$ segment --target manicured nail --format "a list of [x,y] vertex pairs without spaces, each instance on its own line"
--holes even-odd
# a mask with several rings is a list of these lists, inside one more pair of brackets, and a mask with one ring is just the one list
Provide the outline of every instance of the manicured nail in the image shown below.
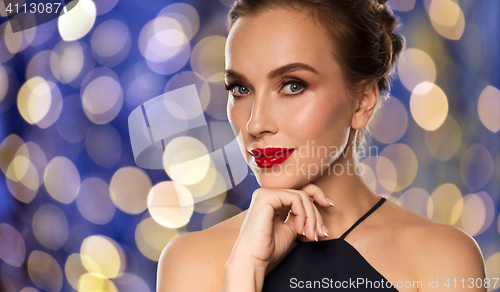
[[306,226],[305,224],[303,227],[303,234],[301,235],[305,236],[305,232]]
[[326,237],[329,237],[329,234],[327,229],[325,225],[323,225],[322,228],[323,232]]
[[330,198],[326,197],[326,199],[333,208],[334,204],[332,200]]
[[318,242],[318,236],[317,229],[315,229],[314,234],[315,241]]

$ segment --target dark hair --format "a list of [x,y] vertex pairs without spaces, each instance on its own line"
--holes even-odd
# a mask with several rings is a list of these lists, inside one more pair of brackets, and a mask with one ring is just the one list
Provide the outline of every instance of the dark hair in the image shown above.
[[[405,38],[396,32],[399,22],[388,5],[386,0],[237,0],[229,10],[227,27],[229,31],[239,17],[255,15],[260,12],[276,8],[282,8],[307,12],[316,23],[320,23],[327,35],[335,58],[339,61],[346,86],[351,93],[360,93],[368,83],[377,82],[380,92],[388,93],[390,89],[390,78],[396,61],[405,44]],[[361,145],[365,140],[366,127],[357,133],[356,146]],[[380,106],[381,102],[377,102],[376,111]],[[342,44],[338,46],[334,46],[335,43]],[[338,51],[334,50],[334,47],[338,47]],[[388,94],[384,96],[388,99]]]

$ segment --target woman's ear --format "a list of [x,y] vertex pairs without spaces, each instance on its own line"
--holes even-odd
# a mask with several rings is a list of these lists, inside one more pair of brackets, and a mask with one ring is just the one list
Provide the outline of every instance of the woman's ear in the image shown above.
[[356,103],[356,109],[352,118],[351,127],[358,130],[362,129],[367,125],[369,120],[373,113],[378,100],[379,90],[377,82],[373,82],[365,90],[361,96],[361,97],[357,98]]

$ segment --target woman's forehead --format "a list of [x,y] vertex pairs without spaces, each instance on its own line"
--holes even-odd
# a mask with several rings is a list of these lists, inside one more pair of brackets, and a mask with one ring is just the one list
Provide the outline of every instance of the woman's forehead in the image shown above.
[[326,35],[306,13],[281,9],[262,12],[256,15],[242,17],[235,22],[228,36],[226,44],[226,68],[241,67],[245,68],[259,66],[275,68],[278,64],[287,64],[297,62],[306,63],[320,70],[325,69],[334,62],[330,42],[326,39]]

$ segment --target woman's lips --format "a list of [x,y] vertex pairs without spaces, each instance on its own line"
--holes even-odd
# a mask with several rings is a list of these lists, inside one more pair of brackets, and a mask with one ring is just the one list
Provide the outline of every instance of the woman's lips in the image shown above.
[[266,147],[268,148],[255,148],[251,150],[252,155],[257,166],[261,168],[269,168],[282,163],[296,150],[292,148]]

